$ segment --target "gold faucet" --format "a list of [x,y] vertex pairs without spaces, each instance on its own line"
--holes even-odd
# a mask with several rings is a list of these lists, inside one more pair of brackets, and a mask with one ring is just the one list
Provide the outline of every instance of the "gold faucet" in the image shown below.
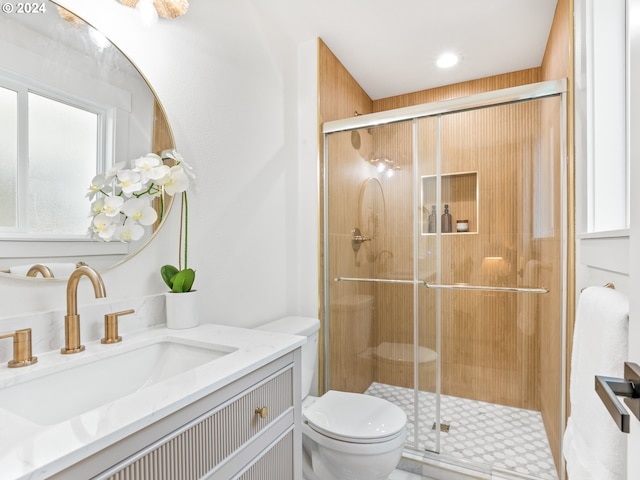
[[53,273],[50,268],[45,265],[39,264],[35,264],[31,266],[26,275],[28,277],[36,277],[37,273],[41,273],[44,278],[52,278],[54,277]]
[[67,285],[67,315],[65,315],[65,347],[61,349],[61,354],[69,354],[78,353],[84,351],[85,347],[80,344],[80,316],[77,312],[77,290],[80,279],[83,275],[88,277],[93,285],[96,298],[102,298],[106,297],[105,287],[101,276],[91,267],[85,265],[76,268],[69,277]]

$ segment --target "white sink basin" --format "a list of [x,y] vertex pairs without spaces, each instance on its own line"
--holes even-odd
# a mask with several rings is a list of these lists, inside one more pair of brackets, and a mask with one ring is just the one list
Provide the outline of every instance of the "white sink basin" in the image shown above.
[[74,366],[46,375],[0,389],[0,407],[37,424],[50,425],[66,420],[182,373],[233,352],[237,348],[214,345],[202,344],[197,345],[171,340],[161,340],[155,343],[106,357],[98,357],[88,363]]

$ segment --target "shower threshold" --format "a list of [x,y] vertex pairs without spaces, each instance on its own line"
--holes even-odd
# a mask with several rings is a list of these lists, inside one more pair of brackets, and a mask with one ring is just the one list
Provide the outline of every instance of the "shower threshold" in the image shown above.
[[[541,417],[540,412],[449,396],[441,394],[441,425],[448,425],[446,433],[441,426],[440,439],[440,452],[443,457],[459,460],[468,464],[477,464],[507,473],[513,471],[513,478],[521,478],[541,480],[557,480],[557,473]],[[375,382],[364,393],[386,399],[402,408],[407,415],[407,445],[416,450],[433,450],[437,433],[434,428],[435,408],[435,393],[418,391],[419,415],[417,422],[414,413],[414,390]]]

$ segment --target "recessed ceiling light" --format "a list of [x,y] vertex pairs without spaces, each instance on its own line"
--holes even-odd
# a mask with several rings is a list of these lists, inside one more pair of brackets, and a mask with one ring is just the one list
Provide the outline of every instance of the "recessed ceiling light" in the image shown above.
[[460,61],[460,57],[454,53],[448,52],[441,55],[437,58],[436,65],[440,68],[449,68],[455,65]]

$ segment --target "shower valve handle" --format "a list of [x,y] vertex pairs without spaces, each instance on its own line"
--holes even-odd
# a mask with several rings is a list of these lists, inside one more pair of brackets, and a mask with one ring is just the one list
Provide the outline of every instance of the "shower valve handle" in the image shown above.
[[359,250],[360,246],[363,242],[370,241],[373,239],[362,235],[360,229],[356,226],[352,232],[352,237],[351,241],[354,252],[356,252]]

